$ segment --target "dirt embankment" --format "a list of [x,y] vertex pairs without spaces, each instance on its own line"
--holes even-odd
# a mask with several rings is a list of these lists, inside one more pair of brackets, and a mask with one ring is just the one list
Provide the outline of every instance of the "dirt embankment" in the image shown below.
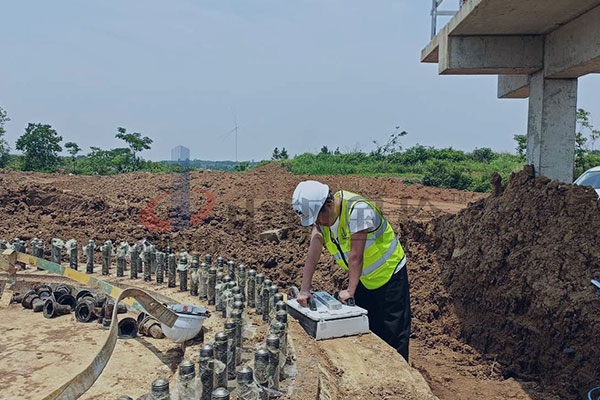
[[[308,243],[309,230],[300,226],[297,217],[291,208],[291,195],[297,183],[305,179],[318,179],[330,185],[332,190],[344,189],[358,192],[375,201],[380,201],[384,208],[404,218],[417,215],[420,219],[428,219],[445,213],[437,204],[443,201],[451,207],[460,208],[483,195],[463,191],[445,190],[417,185],[407,185],[397,178],[348,177],[341,176],[325,177],[294,176],[278,165],[269,165],[241,174],[218,172],[193,172],[190,177],[190,210],[192,214],[204,209],[207,204],[207,195],[194,189],[204,190],[215,198],[214,207],[202,221],[181,232],[161,232],[151,229],[140,220],[141,211],[153,200],[171,191],[171,175],[165,174],[137,173],[106,177],[75,176],[8,171],[0,171],[0,209],[6,217],[0,227],[0,238],[11,240],[16,237],[26,240],[36,237],[43,238],[48,249],[50,239],[55,236],[64,240],[75,238],[81,246],[91,239],[99,246],[105,240],[132,242],[144,238],[162,247],[168,245],[178,250],[182,248],[221,255],[227,259],[234,259],[267,271],[269,276],[280,285],[300,284],[302,268]],[[315,279],[325,289],[336,288],[346,276],[339,268],[335,268],[330,256],[324,255]],[[279,243],[261,242],[257,236],[260,231],[282,227],[288,230],[288,239]],[[168,223],[171,200],[168,196],[159,200],[154,210],[157,217]],[[96,252],[96,262],[100,263],[100,254]],[[394,199],[394,203],[388,203],[387,199]]]
[[600,296],[589,280],[600,278],[600,204],[591,188],[563,184],[543,177],[534,178],[532,169],[528,168],[512,176],[503,192],[479,201],[456,215],[442,217],[434,221],[422,238],[436,255],[445,291],[451,296],[460,331],[459,337],[489,357],[495,357],[503,366],[503,375],[538,380],[552,392],[560,394],[561,398],[585,398],[587,391],[600,383],[598,363],[600,356]]

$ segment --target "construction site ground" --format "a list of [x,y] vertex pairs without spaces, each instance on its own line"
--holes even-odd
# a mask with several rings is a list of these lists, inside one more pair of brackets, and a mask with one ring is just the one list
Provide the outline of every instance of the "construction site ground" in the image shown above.
[[[511,339],[520,350],[524,346],[513,325],[494,328],[494,320],[488,321],[491,330],[505,331],[503,340],[472,320],[478,318],[475,298],[460,295],[469,286],[487,288],[481,281],[491,275],[473,276],[464,279],[449,275],[447,265],[458,270],[457,261],[474,262],[477,251],[467,257],[469,228],[478,235],[476,224],[496,211],[501,219],[513,199],[498,193],[488,198],[480,194],[405,184],[398,178],[324,176],[314,177],[292,175],[278,165],[269,165],[244,173],[192,172],[190,181],[192,214],[206,208],[208,196],[216,201],[203,220],[180,232],[161,232],[139,216],[148,203],[170,190],[171,175],[139,173],[107,177],[88,177],[4,171],[0,173],[0,209],[5,217],[0,225],[0,239],[41,237],[47,244],[51,238],[76,239],[80,245],[92,239],[99,243],[110,238],[114,242],[146,239],[154,244],[233,259],[255,267],[281,287],[299,285],[310,229],[301,227],[290,206],[291,193],[301,179],[319,179],[335,190],[344,189],[359,193],[381,205],[407,251],[413,317],[410,361],[414,372],[402,365],[402,358],[372,334],[316,343],[292,322],[290,328],[299,371],[291,398],[303,399],[326,398],[360,399],[367,393],[373,398],[389,399],[404,398],[406,386],[429,399],[427,385],[439,399],[544,399],[577,398],[572,386],[548,383],[565,372],[551,363],[548,370],[516,360],[515,350],[501,350]],[[39,398],[88,364],[107,335],[94,324],[78,324],[72,315],[50,320],[14,304],[0,311],[0,385],[6,398]],[[161,375],[172,375],[183,355],[179,346],[165,340],[142,338],[119,341],[105,372],[84,398],[90,399],[113,398],[125,394],[136,396],[147,392],[151,381]],[[343,287],[347,274],[335,266],[329,254],[322,254],[313,287],[332,291]],[[189,302],[189,295],[137,279],[135,283],[176,300]],[[598,372],[586,372],[586,358],[569,363],[569,372],[581,380],[594,379]],[[288,235],[274,241],[260,241],[259,234],[268,229],[284,229]],[[156,205],[155,215],[169,221],[169,201],[167,197]],[[542,183],[523,172],[515,192],[522,186],[541,187]],[[212,337],[223,321],[212,317],[206,323],[206,337]],[[564,196],[565,189],[549,188],[550,182],[543,182],[543,196]],[[185,356],[196,357],[201,340],[188,346]],[[586,192],[576,192],[574,201],[592,203]],[[579,332],[574,344],[594,326],[591,322]],[[511,312],[508,306],[492,316],[501,321],[505,312]],[[485,247],[484,233],[470,239]],[[588,304],[598,295],[580,296]],[[127,277],[110,279],[132,285]],[[531,331],[542,332],[531,323]],[[260,328],[254,340],[260,341]],[[527,319],[527,311],[518,315]],[[475,266],[468,273],[477,274]]]

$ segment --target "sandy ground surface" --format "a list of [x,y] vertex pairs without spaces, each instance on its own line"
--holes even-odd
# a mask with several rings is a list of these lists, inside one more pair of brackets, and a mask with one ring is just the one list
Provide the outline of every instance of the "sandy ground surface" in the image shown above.
[[[93,358],[106,338],[107,332],[99,329],[97,323],[81,324],[76,322],[73,314],[48,320],[40,313],[33,314],[30,310],[24,311],[20,305],[13,304],[7,309],[3,309],[0,327],[3,333],[0,337],[0,351],[2,355],[0,381],[4,399],[40,399],[55,389],[68,378],[80,372]],[[168,362],[170,345],[167,341],[144,337],[135,339],[118,341],[112,357],[105,371],[97,382],[82,398],[87,399],[97,399],[116,398],[119,394],[142,395],[150,382],[155,378],[169,371]]]
[[[286,394],[282,399],[334,399],[361,400],[367,394],[378,394],[387,399],[435,400],[425,379],[415,370],[410,368],[404,359],[373,334],[317,342],[310,338],[295,321],[290,320],[289,342],[297,376],[282,382],[280,389]],[[49,393],[87,366],[107,337],[107,331],[100,329],[98,322],[78,323],[73,313],[50,319],[14,303],[1,310],[3,318],[0,328],[4,334],[0,340],[0,349],[3,355],[0,365],[0,383],[3,387],[3,399],[38,399]],[[137,280],[134,285],[153,293],[157,293],[176,301],[206,306],[213,314],[204,323],[202,334],[182,347],[169,341],[140,336],[134,339],[118,340],[112,356],[101,376],[82,399],[107,399],[127,395],[136,398],[146,393],[153,379],[164,377],[170,380],[173,389],[178,364],[185,358],[197,363],[200,346],[205,342],[211,342],[214,335],[222,329],[224,319],[213,308],[186,293],[159,283]],[[248,310],[243,359],[243,364],[252,367],[253,351],[263,342],[266,335],[266,326],[252,310]],[[52,277],[45,272],[29,268],[17,289],[22,290],[38,283],[68,283],[68,279]],[[131,279],[105,276],[107,282],[123,287],[131,285]],[[25,325],[31,334],[23,336]],[[135,312],[120,317],[135,316]]]

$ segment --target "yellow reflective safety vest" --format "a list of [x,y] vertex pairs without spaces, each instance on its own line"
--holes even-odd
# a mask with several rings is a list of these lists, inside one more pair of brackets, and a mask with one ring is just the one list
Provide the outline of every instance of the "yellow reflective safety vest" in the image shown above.
[[405,258],[405,253],[392,228],[379,209],[373,204],[361,196],[347,191],[338,191],[333,197],[342,198],[337,235],[338,241],[332,238],[330,231],[330,227],[320,226],[324,239],[324,244],[339,266],[348,271],[348,258],[350,253],[351,243],[349,228],[349,219],[354,206],[359,202],[365,202],[379,215],[381,222],[377,229],[367,234],[363,258],[363,266],[360,281],[367,289],[376,289],[388,282],[398,265]]

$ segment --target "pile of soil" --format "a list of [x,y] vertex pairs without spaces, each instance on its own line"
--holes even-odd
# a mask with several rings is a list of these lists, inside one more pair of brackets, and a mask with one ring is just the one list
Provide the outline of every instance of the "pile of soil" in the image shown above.
[[[203,171],[190,173],[190,213],[208,211],[200,222],[181,232],[161,232],[158,225],[147,224],[140,215],[150,202],[171,191],[172,177],[166,174],[137,173],[100,177],[8,171],[0,173],[0,209],[5,217],[0,227],[0,238],[11,240],[17,236],[25,241],[37,236],[45,241],[48,256],[50,240],[55,236],[64,240],[75,238],[81,246],[91,239],[98,245],[109,239],[114,243],[146,239],[162,249],[168,246],[177,250],[184,249],[223,256],[226,260],[233,259],[252,266],[265,273],[280,286],[299,285],[309,238],[310,229],[302,227],[291,207],[291,195],[297,183],[305,179],[318,179],[330,185],[331,190],[343,189],[358,192],[371,199],[383,202],[387,199],[420,199],[426,204],[430,200],[454,202],[461,206],[482,195],[456,190],[445,190],[417,185],[408,185],[397,178],[382,178],[335,176],[317,177],[292,175],[278,164],[270,164],[242,174]],[[335,267],[332,258],[324,254],[315,277],[315,285],[327,290],[337,288],[347,275]],[[417,214],[422,218],[431,218],[445,213],[434,208],[426,209],[421,205],[413,206],[407,202],[394,207],[404,218]],[[287,239],[277,243],[259,241],[259,232],[282,227],[288,231]],[[155,215],[168,224],[169,219],[170,197],[165,197],[156,202]],[[98,250],[96,262],[101,262]],[[208,204],[213,196],[214,206]]]
[[[427,243],[430,253],[435,253],[444,290],[452,298],[454,315],[459,325],[449,332],[451,336],[459,337],[488,357],[495,357],[503,366],[503,376],[538,381],[562,398],[584,398],[589,390],[600,383],[600,335],[600,294],[589,280],[600,278],[600,204],[593,189],[565,184],[542,177],[534,178],[533,169],[529,167],[511,177],[505,189],[500,188],[495,195],[478,201],[457,214],[438,218],[422,231],[421,243]],[[434,304],[432,312],[437,313],[439,304]]]

